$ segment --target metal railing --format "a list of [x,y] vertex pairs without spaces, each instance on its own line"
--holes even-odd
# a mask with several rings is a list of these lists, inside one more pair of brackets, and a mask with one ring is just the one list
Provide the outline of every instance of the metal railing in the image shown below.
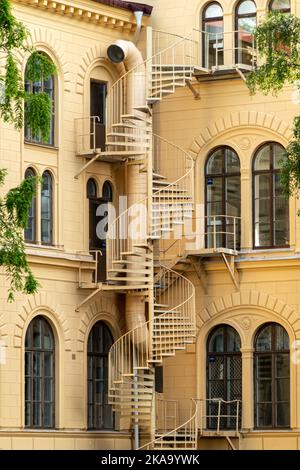
[[236,30],[228,32],[209,32],[193,28],[194,41],[199,45],[198,52],[199,50],[198,62],[203,68],[215,70],[235,68],[238,67],[250,70],[254,69],[257,64],[257,50],[254,35],[254,33],[240,30]]
[[[206,250],[218,251],[223,249],[237,252],[240,250],[241,228],[242,221],[241,217],[222,215],[187,217],[191,211],[189,207],[184,208],[186,218],[183,224],[175,226],[169,237],[165,235],[160,244],[160,256],[166,266],[169,264],[166,260],[171,260],[187,252],[203,252]],[[159,223],[163,224],[165,228],[171,226],[175,216],[179,217],[180,213],[174,206],[173,213],[170,207],[170,214],[160,215]]]
[[97,284],[98,282],[98,268],[100,257],[104,256],[101,250],[89,250],[89,253],[93,255],[94,256],[94,260],[93,267],[89,266],[88,267],[84,267],[82,266],[84,262],[80,262],[79,269],[79,277],[78,282],[80,287],[84,287],[86,285],[90,285],[91,281],[84,278],[83,272],[88,271],[90,272],[92,269],[92,284]]
[[[130,70],[114,83],[108,93],[106,100],[106,134],[111,133],[114,125],[122,122],[121,116],[132,110],[137,106],[143,106],[148,98],[162,98],[164,91],[175,91],[176,86],[185,85],[186,81],[192,79],[195,67],[202,67],[206,69],[216,70],[234,68],[243,68],[251,70],[256,67],[257,59],[257,53],[254,36],[249,32],[239,30],[228,32],[213,33],[194,28],[190,37],[186,37],[153,29],[148,27],[148,42],[151,41],[150,53],[148,58]],[[88,150],[96,151],[96,125],[101,122],[99,116],[89,116],[75,119],[76,135],[76,154],[81,154]],[[141,90],[136,94],[136,89]]]
[[224,215],[212,215],[203,217],[203,221],[205,226],[204,232],[205,246],[207,248],[211,248],[215,250],[220,248],[224,248],[231,249],[237,251],[240,247],[240,225],[241,217],[232,216]]
[[[170,58],[181,57],[181,64],[193,64],[193,60],[186,52],[186,44],[192,42],[191,39],[180,37],[176,41],[169,44],[166,47],[159,51],[150,52],[150,56],[144,61],[132,68],[113,84],[108,93],[106,102],[107,106],[106,119],[107,133],[111,133],[114,125],[122,122],[121,117],[127,114],[128,110],[131,112],[136,107],[145,105],[146,99],[151,97],[152,83],[152,66],[163,63],[172,64],[175,62],[169,62]],[[135,93],[138,88],[139,93]],[[152,31],[150,28],[148,31]],[[144,85],[146,82],[146,88]],[[151,36],[150,41],[152,42]]]
[[[134,246],[144,241],[151,235],[155,236],[160,230],[159,226],[160,222],[166,215],[165,211],[167,207],[177,208],[187,201],[187,194],[191,197],[190,203],[191,207],[193,206],[194,186],[194,180],[193,176],[194,162],[188,152],[176,145],[154,134],[152,146],[154,150],[155,160],[155,168],[161,169],[169,164],[171,175],[171,182],[166,186],[154,191],[152,197],[144,199],[135,204],[119,215],[109,226],[107,237],[107,273],[111,272],[115,267],[116,261],[122,261],[123,257],[122,253],[128,253],[133,252]],[[130,222],[136,217],[137,213],[145,218],[140,226],[141,228],[140,233],[136,233],[136,231],[131,229]],[[182,199],[178,199],[178,194],[182,194]],[[170,161],[174,161],[173,168]]]
[[197,449],[198,431],[197,420],[198,422],[198,404],[196,400],[192,399],[192,402],[194,406],[194,409],[189,418],[182,424],[178,426],[173,430],[168,432],[148,443],[140,447],[138,450],[162,450],[166,448],[179,449],[186,449],[193,450]]
[[236,400],[226,401],[221,398],[213,398],[209,399],[194,399],[199,404],[198,411],[198,426],[201,436],[204,430],[214,431],[218,434],[222,431],[234,431],[238,433],[241,427],[241,418],[242,404],[241,400]]
[[100,116],[86,116],[84,117],[75,119],[75,124],[76,146],[76,153],[79,155],[87,151],[94,151],[97,149],[96,140],[97,135],[96,130],[97,124],[100,124]]
[[[193,283],[183,276],[174,271],[162,266],[160,269],[160,285],[169,285],[170,277],[176,278],[176,289],[172,289],[164,293],[164,300],[168,306],[166,311],[143,324],[130,331],[118,339],[112,346],[109,352],[109,389],[116,398],[112,400],[112,404],[117,404],[117,399],[122,397],[122,385],[129,381],[134,379],[135,371],[148,370],[151,362],[160,363],[168,354],[173,355],[176,350],[189,342],[196,334],[195,289]],[[176,316],[176,324],[171,316]]]
[[156,392],[156,428],[157,432],[164,434],[173,429],[178,428],[179,408],[179,404],[177,400],[166,399],[162,396]]

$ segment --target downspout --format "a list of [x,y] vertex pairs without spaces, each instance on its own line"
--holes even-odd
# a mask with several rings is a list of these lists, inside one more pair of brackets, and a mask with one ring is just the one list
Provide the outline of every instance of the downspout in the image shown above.
[[142,27],[143,12],[141,11],[137,11],[133,14],[135,14],[136,24],[136,30],[133,41],[136,46],[138,43]]

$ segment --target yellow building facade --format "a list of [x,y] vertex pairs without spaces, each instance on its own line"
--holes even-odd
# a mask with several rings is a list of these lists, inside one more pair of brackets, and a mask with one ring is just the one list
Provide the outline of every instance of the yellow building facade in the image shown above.
[[[53,110],[51,140],[43,142],[27,130],[20,132],[1,122],[0,166],[9,169],[5,190],[17,185],[29,172],[45,176],[36,196],[25,236],[27,253],[33,270],[41,285],[38,294],[28,297],[19,294],[14,303],[7,303],[7,279],[1,274],[0,449],[128,449],[152,441],[151,448],[192,449],[298,449],[300,445],[300,413],[298,341],[300,333],[300,248],[299,201],[293,197],[288,201],[281,195],[279,183],[279,160],[291,137],[291,125],[300,105],[297,88],[287,87],[276,97],[249,94],[244,78],[256,64],[251,29],[272,8],[300,15],[300,1],[223,1],[219,2],[154,0],[139,4],[118,1],[82,0],[76,2],[15,0],[14,14],[28,26],[32,44],[55,63],[59,73],[48,82],[36,84],[26,83],[27,56],[18,56],[28,91],[44,89],[52,96]],[[134,218],[125,208],[146,200],[146,232],[128,241],[128,231],[121,237],[122,226]],[[117,213],[110,221],[106,243],[94,234],[111,202]],[[138,11],[143,11],[141,35],[138,26]],[[118,235],[110,241],[113,230]]]

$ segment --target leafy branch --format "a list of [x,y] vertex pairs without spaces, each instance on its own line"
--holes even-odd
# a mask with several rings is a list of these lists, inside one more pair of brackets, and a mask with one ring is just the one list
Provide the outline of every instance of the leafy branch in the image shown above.
[[[285,84],[299,84],[300,76],[300,19],[292,15],[280,13],[275,11],[270,13],[265,21],[257,27],[254,33],[259,59],[262,63],[253,71],[248,74],[247,81],[248,88],[252,94],[259,91],[266,95],[270,93],[276,96],[283,88]],[[294,121],[293,132],[293,137],[286,150],[285,155],[281,162],[281,183],[283,191],[287,196],[295,195],[299,197],[300,183],[300,116],[297,116]]]
[[12,12],[11,0],[0,0],[0,51],[4,55],[5,65],[5,73],[0,76],[0,113],[1,117],[5,122],[13,124],[17,129],[21,129],[24,124],[24,114],[23,110],[25,102],[25,123],[31,128],[34,135],[41,134],[42,140],[47,140],[50,132],[51,114],[51,100],[47,93],[43,92],[31,93],[26,92],[24,88],[24,81],[15,56],[17,50],[30,53],[26,68],[26,79],[30,82],[41,82],[48,79],[57,73],[56,65],[44,54],[28,46],[27,41],[29,37],[28,31],[24,25],[15,18]]
[[[27,225],[28,211],[32,203],[32,200],[36,192],[37,183],[41,180],[37,177],[29,177],[22,182],[19,186],[10,190],[5,197],[0,198],[0,266],[4,267],[7,277],[10,281],[10,287],[8,291],[8,301],[14,300],[14,296],[17,291],[21,291],[28,294],[36,293],[39,285],[30,268],[26,257],[25,250],[23,232]],[[2,169],[0,172],[0,187],[4,184],[7,171]]]
[[[51,121],[51,101],[47,93],[31,93],[25,91],[23,78],[16,57],[16,52],[21,51],[30,55],[26,70],[26,80],[32,83],[45,81],[56,72],[56,67],[44,54],[35,50],[27,44],[29,34],[25,26],[15,18],[12,12],[11,0],[0,0],[0,49],[4,72],[0,76],[0,116],[4,122],[10,123],[17,129],[21,129],[24,124],[24,102],[26,111],[26,123],[32,130],[33,134],[40,135],[44,140],[48,139]],[[35,194],[37,185],[41,180],[36,177],[29,177],[17,187],[10,190],[6,196],[0,197],[0,265],[4,270],[10,282],[7,299],[11,302],[18,291],[28,294],[36,293],[39,285],[30,268],[26,257],[24,241],[24,230],[27,226],[28,212]],[[0,168],[0,187],[3,186],[7,172]]]

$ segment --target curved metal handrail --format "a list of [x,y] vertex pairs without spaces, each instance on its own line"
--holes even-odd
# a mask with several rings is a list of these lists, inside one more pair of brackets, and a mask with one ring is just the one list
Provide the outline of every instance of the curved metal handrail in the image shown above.
[[[192,429],[189,430],[194,432],[195,447],[196,449],[197,441],[198,430],[197,423],[198,409],[198,405],[195,399],[192,399],[192,403],[194,404],[195,408],[194,414],[185,422],[173,430],[170,431],[157,438],[146,444],[138,448],[140,449],[137,450],[149,450],[156,444],[168,437],[170,437],[174,434],[177,434],[179,431],[185,429],[183,428],[188,428],[189,425],[192,425]],[[176,449],[176,442],[174,442],[175,445],[174,449]]]
[[[117,261],[114,256],[114,251],[111,246],[118,235],[118,227],[124,219],[128,220],[131,211],[143,204],[144,206],[148,207],[150,202],[155,198],[157,199],[163,192],[167,191],[171,192],[172,187],[178,186],[185,181],[190,181],[191,185],[193,185],[193,179],[194,161],[190,154],[179,146],[170,142],[166,139],[161,137],[156,134],[152,134],[152,136],[160,141],[165,143],[174,149],[178,150],[186,160],[186,166],[190,165],[186,173],[173,181],[168,185],[156,191],[151,195],[138,201],[121,213],[109,226],[107,236],[107,270],[113,269],[113,261]],[[129,252],[134,245],[134,241],[127,237],[124,241],[124,246],[127,246],[122,251]],[[146,233],[147,238],[152,233]],[[117,254],[122,253],[117,250]]]
[[[114,358],[124,359],[123,355],[125,352],[127,356],[124,362],[121,361],[124,366],[117,370],[115,368],[113,378],[111,368],[109,371],[109,388],[114,389],[114,382],[118,380],[122,382],[124,374],[133,376],[135,368],[140,369],[147,369],[152,358],[152,352],[150,346],[145,337],[145,333],[151,329],[151,327],[160,323],[163,324],[164,319],[173,312],[183,310],[183,316],[182,321],[189,320],[188,324],[195,324],[195,306],[193,301],[195,297],[195,288],[192,282],[182,275],[173,270],[161,265],[161,270],[174,275],[185,283],[185,292],[187,292],[187,298],[183,301],[169,309],[164,313],[140,325],[121,336],[111,347],[109,351],[109,364],[115,364]],[[191,303],[190,308],[187,308],[188,312],[185,317],[184,307]],[[188,333],[189,338],[192,333],[196,333],[191,329]],[[172,347],[172,341],[169,342],[170,348]],[[136,351],[136,345],[138,345],[138,351]],[[118,347],[121,354],[118,353]],[[182,332],[183,337],[184,339],[184,332]],[[133,363],[133,358],[135,363]]]

